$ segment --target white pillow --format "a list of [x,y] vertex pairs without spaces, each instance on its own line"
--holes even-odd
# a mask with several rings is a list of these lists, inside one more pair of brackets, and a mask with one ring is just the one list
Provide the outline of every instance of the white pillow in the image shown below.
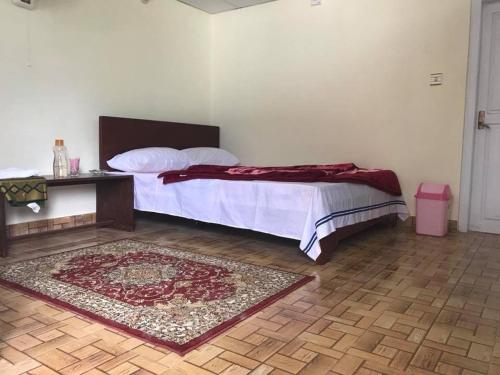
[[106,162],[111,168],[127,172],[132,172],[157,173],[172,170],[181,170],[190,166],[190,161],[186,154],[182,153],[178,150],[171,148],[152,147],[148,148],[136,149],[115,156]]
[[203,165],[234,166],[240,163],[239,159],[228,151],[219,148],[205,147],[198,147],[181,150],[180,152],[186,155],[190,160],[190,165]]

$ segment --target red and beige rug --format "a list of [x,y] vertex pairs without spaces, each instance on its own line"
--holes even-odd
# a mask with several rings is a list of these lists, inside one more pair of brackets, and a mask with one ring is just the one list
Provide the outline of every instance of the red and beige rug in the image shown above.
[[230,260],[166,248],[157,245],[130,240],[121,240],[105,244],[0,266],[0,283],[35,296],[135,336],[183,355],[313,279],[314,278]]

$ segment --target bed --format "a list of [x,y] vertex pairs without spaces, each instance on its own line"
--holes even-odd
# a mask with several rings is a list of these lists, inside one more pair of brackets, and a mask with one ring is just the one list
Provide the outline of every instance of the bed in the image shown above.
[[[346,183],[334,183],[316,182],[312,183],[257,181],[230,181],[214,179],[185,181],[164,185],[157,173],[134,173],[135,209],[139,211],[158,213],[238,228],[253,230],[300,241],[299,249],[320,265],[328,262],[339,241],[384,220],[406,219],[409,215],[403,197],[396,197],[365,185]],[[171,147],[179,149],[194,147],[219,147],[219,127],[200,125],[111,117],[99,117],[99,146],[100,168],[110,170],[105,162],[117,154],[134,149],[148,147]]]

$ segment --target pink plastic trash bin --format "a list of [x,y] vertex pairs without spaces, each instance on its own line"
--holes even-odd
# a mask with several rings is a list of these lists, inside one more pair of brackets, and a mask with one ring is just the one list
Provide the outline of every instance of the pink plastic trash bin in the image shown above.
[[445,236],[448,231],[449,203],[451,196],[451,191],[449,185],[441,184],[421,183],[415,196],[416,198],[416,230],[417,234],[436,236]]

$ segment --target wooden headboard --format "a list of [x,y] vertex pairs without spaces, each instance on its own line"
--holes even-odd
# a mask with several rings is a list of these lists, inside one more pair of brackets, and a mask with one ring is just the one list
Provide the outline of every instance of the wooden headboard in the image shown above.
[[101,116],[99,119],[99,152],[100,168],[109,170],[110,168],[105,161],[120,153],[135,149],[149,147],[170,147],[178,149],[183,149],[193,147],[219,147],[219,127],[213,126],[188,124],[148,120]]

